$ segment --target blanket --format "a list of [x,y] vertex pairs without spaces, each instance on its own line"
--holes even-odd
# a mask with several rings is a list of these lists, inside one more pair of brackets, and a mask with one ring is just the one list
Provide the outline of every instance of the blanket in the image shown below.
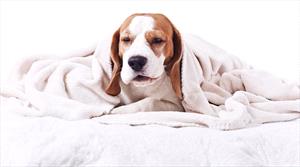
[[108,115],[113,108],[119,104],[120,100],[118,96],[110,96],[104,91],[111,77],[112,71],[112,66],[110,58],[110,40],[105,39],[94,48],[64,56],[56,57],[47,57],[39,56],[22,60],[11,75],[11,81],[1,85],[1,110],[12,111],[27,116],[54,116],[69,120],[87,119],[92,117],[100,122],[109,124],[120,123],[133,125],[148,124],[158,124],[177,127],[188,126],[207,126],[213,128],[226,130],[243,128],[268,122],[293,120],[300,117],[300,89],[299,85],[288,83],[266,72],[253,69],[234,56],[211,44],[193,35],[184,35],[183,40],[184,49],[181,64],[181,80],[183,97],[182,104],[187,112],[147,112],[132,114]]

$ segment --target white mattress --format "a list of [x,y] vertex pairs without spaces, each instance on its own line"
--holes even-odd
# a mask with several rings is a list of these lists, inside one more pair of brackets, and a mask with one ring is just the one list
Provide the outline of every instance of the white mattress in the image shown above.
[[100,124],[94,120],[68,121],[51,117],[23,117],[9,113],[1,112],[1,166],[14,166],[18,165],[23,166],[56,166],[61,165],[72,166],[87,165],[118,166],[122,165],[133,166],[208,166],[239,166],[243,165],[252,166],[300,166],[300,119],[288,122],[273,123],[265,124],[261,126],[238,130],[230,131],[221,131],[200,127],[171,128],[166,126],[152,125],[143,126],[111,125]]

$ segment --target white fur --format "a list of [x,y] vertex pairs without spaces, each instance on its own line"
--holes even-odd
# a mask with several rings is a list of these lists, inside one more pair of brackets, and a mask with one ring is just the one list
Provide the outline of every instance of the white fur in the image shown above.
[[[145,37],[145,32],[153,30],[154,25],[154,21],[152,17],[146,16],[135,16],[137,17],[133,18],[128,28],[131,34],[135,37],[133,42],[129,48],[127,49],[123,55],[123,65],[121,73],[121,77],[122,81],[126,84],[128,84],[138,75],[142,75],[147,76],[151,78],[157,78],[161,76],[163,74],[164,70],[164,65],[163,65],[165,57],[163,55],[157,56],[155,54],[149,45]],[[132,70],[128,63],[129,58],[138,55],[143,56],[147,58],[147,62],[144,68],[141,72],[136,72]],[[148,82],[146,82],[141,84],[136,82],[136,86],[143,86],[144,84],[148,84]]]

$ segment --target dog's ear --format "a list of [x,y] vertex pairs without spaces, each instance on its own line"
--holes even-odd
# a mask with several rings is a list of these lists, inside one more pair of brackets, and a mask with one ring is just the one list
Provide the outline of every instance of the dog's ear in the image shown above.
[[120,76],[120,72],[122,67],[122,63],[121,59],[119,55],[119,46],[120,30],[118,29],[114,34],[112,38],[111,48],[111,54],[110,52],[112,67],[112,74],[111,79],[105,91],[106,93],[110,95],[115,96],[119,94],[121,90],[119,82]]
[[181,36],[178,30],[172,25],[173,31],[173,36],[172,41],[173,39],[173,54],[172,58],[168,64],[167,66],[167,70],[169,74],[171,80],[172,86],[178,98],[179,97],[181,99],[183,98],[181,84],[181,69],[182,51],[182,41]]

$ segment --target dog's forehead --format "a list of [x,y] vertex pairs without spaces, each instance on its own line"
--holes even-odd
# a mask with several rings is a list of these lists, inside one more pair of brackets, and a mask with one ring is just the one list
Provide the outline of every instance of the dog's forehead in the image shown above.
[[137,16],[132,19],[130,25],[129,23],[128,29],[132,34],[137,35],[153,29],[154,27],[154,19],[152,17],[148,16]]
[[120,32],[132,33],[136,35],[141,33],[145,33],[146,31],[153,30],[161,30],[167,33],[169,33],[172,28],[170,21],[164,15],[158,14],[134,14],[127,18],[123,23],[120,28]]

